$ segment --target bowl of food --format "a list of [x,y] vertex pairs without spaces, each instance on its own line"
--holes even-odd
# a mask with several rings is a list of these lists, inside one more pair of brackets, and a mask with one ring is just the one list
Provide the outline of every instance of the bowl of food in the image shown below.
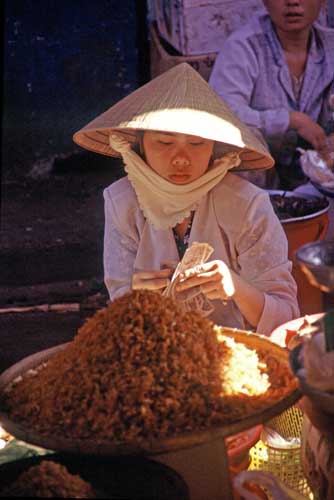
[[278,190],[268,190],[269,197],[275,212],[282,224],[286,224],[303,220],[309,220],[324,214],[328,212],[329,208],[329,202],[325,196],[318,196],[297,192]]
[[288,322],[276,328],[271,334],[271,340],[283,346],[286,345],[290,351],[289,357],[291,369],[298,380],[299,386],[302,393],[310,397],[321,409],[327,413],[334,413],[334,350],[329,349],[333,343],[328,343],[325,333],[328,316],[334,314],[331,312],[304,316]]
[[166,465],[144,457],[103,457],[61,453],[56,452],[46,456],[37,456],[6,462],[0,465],[0,497],[49,498],[94,498],[119,500],[127,498],[135,500],[146,498],[152,498],[163,500],[171,498],[178,500],[189,500],[189,496],[187,484],[175,470]]
[[318,288],[326,293],[330,293],[334,288],[334,241],[318,241],[304,245],[297,250],[296,257],[303,271],[313,286]]
[[4,372],[0,377],[0,422],[6,430],[19,439],[48,449],[99,455],[159,454],[202,444],[217,438],[225,438],[260,424],[278,414],[296,402],[300,396],[296,380],[289,367],[288,353],[265,337],[242,330],[219,327],[196,312],[187,312],[174,300],[149,291],[137,290],[118,298],[89,318],[80,328],[73,341],[35,354],[21,361]]
[[296,251],[303,245],[324,239],[327,233],[329,222],[329,201],[324,197],[288,191],[272,190],[268,191],[273,208],[281,223],[288,241],[288,258],[293,262],[292,274],[298,286],[298,294],[297,296],[300,309],[302,315],[316,313],[322,309],[322,298],[320,290],[312,286],[297,262],[296,255]]
[[[2,478],[0,489],[0,497],[45,497],[74,498],[96,498],[101,497],[89,482],[85,480],[78,474],[71,473],[66,466],[54,460],[43,458],[22,461],[28,465],[25,469],[17,473],[17,475],[8,479],[8,469],[11,467],[5,467],[7,475]],[[14,462],[14,467],[19,469],[21,463]],[[0,465],[0,478],[2,474],[2,470]]]
[[325,313],[318,313],[310,315],[306,315],[287,322],[279,326],[272,331],[270,335],[270,339],[274,342],[283,347],[286,347],[291,350],[302,342],[303,335],[308,334],[313,331],[317,322],[322,319]]

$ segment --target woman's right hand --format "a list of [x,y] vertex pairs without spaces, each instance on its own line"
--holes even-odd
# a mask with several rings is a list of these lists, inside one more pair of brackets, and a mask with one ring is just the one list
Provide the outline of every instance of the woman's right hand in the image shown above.
[[334,133],[331,134],[326,137],[326,142],[327,148],[324,153],[320,152],[321,155],[325,160],[329,168],[333,171],[334,167]]
[[326,135],[324,131],[320,125],[319,125],[306,114],[301,112],[290,112],[290,119],[289,128],[296,130],[298,134],[312,145],[315,150],[319,152],[324,157],[327,153],[327,148]]
[[174,272],[173,269],[167,268],[162,270],[154,271],[143,271],[135,272],[132,277],[132,290],[144,289],[149,290],[158,291],[162,292],[170,282],[170,278]]

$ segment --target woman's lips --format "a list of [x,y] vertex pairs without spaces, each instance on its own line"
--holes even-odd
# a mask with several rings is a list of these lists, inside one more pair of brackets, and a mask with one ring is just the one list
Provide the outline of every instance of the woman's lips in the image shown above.
[[186,182],[190,179],[191,175],[189,174],[171,174],[169,177],[170,180],[175,183],[182,183]]
[[285,13],[285,18],[286,18],[288,22],[295,22],[301,20],[303,18],[303,14],[299,13],[287,13],[286,15]]

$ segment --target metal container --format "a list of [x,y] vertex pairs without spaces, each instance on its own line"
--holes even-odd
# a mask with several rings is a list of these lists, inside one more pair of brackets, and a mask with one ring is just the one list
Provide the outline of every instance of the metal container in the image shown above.
[[[312,286],[298,264],[295,254],[299,247],[307,243],[311,243],[325,238],[329,223],[328,210],[329,212],[329,202],[327,202],[327,207],[308,215],[280,220],[288,240],[288,256],[293,264],[292,273],[298,287],[298,294],[297,294],[301,315],[319,313],[323,308],[323,303],[322,294],[320,290]],[[308,199],[320,198],[309,194],[288,191],[276,190],[268,190],[268,195],[278,195]]]

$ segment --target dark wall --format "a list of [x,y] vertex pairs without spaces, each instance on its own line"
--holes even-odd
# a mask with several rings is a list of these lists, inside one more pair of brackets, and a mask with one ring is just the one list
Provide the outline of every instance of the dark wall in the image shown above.
[[3,121],[2,126],[3,158],[3,177],[10,178],[28,172],[36,160],[54,155],[71,152],[77,149],[72,140],[73,133],[117,101],[135,89],[143,78],[143,68],[139,65],[141,50],[141,39],[145,28],[142,24],[145,19],[145,0],[7,0],[4,5],[5,28],[4,43]]

